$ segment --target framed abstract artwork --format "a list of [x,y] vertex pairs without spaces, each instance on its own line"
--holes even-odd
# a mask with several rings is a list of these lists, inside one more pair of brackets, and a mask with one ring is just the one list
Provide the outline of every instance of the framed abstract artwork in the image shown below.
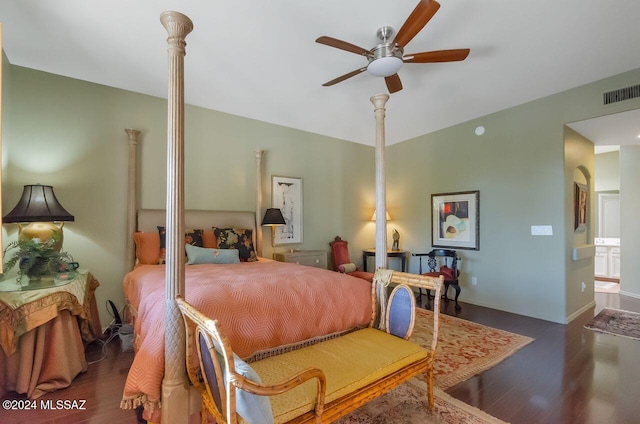
[[574,182],[574,231],[579,232],[585,231],[587,226],[587,212],[588,194],[587,185]]
[[479,250],[479,191],[468,191],[464,192],[431,194],[432,234],[432,246],[445,248],[475,250]]
[[272,176],[272,207],[280,209],[287,225],[275,227],[274,245],[293,244],[298,244],[303,242],[303,203],[302,178],[277,176]]

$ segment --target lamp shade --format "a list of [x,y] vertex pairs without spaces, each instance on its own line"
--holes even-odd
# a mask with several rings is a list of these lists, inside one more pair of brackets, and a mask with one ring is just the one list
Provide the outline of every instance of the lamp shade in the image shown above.
[[274,226],[287,225],[280,209],[276,208],[269,208],[266,210],[261,226]]
[[[371,221],[376,221],[376,212],[374,209],[374,212],[371,218]],[[387,221],[391,220],[390,216],[388,212],[386,212],[386,219]]]
[[52,186],[37,184],[33,185],[25,185],[20,200],[13,210],[3,217],[3,223],[36,222],[74,221],[74,216],[64,209],[55,196]]

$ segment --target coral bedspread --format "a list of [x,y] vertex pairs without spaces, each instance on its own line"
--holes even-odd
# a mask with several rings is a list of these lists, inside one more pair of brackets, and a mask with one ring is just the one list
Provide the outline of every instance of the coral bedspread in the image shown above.
[[[371,318],[371,284],[365,280],[334,272],[295,264],[283,263],[260,258],[260,261],[235,264],[186,265],[186,300],[206,315],[220,321],[235,353],[244,358],[260,351],[350,329],[359,326],[367,326]],[[125,385],[122,407],[129,408],[142,404],[148,412],[158,407],[164,370],[164,307],[165,271],[163,265],[145,265],[137,268],[125,276],[124,285],[125,295],[137,311],[134,343],[136,354]]]

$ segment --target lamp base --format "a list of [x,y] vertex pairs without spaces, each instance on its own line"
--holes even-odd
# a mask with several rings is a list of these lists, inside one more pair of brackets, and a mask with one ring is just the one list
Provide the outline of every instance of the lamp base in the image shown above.
[[52,247],[55,251],[60,251],[63,243],[63,222],[58,223],[50,222],[33,222],[25,225],[18,223],[19,232],[18,235],[18,240],[27,240],[37,238],[44,242],[50,239],[55,241]]

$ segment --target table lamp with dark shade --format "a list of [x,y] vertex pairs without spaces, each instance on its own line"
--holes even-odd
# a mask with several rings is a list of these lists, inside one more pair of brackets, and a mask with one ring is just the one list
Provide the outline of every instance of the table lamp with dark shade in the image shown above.
[[276,208],[268,208],[266,211],[262,221],[262,226],[271,226],[271,243],[272,247],[275,247],[274,243],[275,233],[275,226],[283,226],[287,224],[284,218],[280,209]]
[[[23,191],[22,195],[17,205],[8,214],[3,217],[2,223],[18,223],[19,231],[18,240],[26,240],[35,238],[39,238],[43,242],[51,238],[55,239],[54,249],[59,251],[61,249],[63,240],[63,231],[62,229],[64,221],[74,221],[74,217],[60,204],[53,191],[53,187],[46,185],[37,184],[33,185],[25,185]],[[21,225],[24,223],[29,223],[26,225]]]

